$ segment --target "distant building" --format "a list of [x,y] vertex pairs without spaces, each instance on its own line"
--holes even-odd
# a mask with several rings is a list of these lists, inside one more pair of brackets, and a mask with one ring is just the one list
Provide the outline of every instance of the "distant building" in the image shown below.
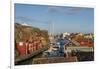
[[24,23],[20,25],[27,26],[32,26],[27,24],[28,23]]
[[84,38],[89,38],[91,39],[95,36],[93,34],[86,34],[85,33]]
[[70,36],[70,33],[66,32],[64,34],[63,32],[63,37]]

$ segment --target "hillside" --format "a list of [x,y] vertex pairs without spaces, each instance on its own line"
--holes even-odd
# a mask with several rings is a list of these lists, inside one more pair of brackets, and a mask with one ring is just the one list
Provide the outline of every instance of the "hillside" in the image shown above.
[[33,38],[37,36],[41,36],[41,37],[45,38],[46,41],[48,41],[48,36],[49,38],[48,33],[48,31],[46,30],[41,30],[38,28],[30,26],[22,25],[18,23],[15,23],[15,31],[14,36],[15,34],[15,40],[16,42],[23,41],[30,40],[30,38]]

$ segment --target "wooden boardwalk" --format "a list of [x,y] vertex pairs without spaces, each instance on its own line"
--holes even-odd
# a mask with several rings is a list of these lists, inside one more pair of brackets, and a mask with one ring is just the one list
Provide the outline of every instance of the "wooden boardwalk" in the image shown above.
[[56,63],[69,62],[77,62],[77,57],[75,56],[73,57],[56,57],[44,58],[39,58],[33,59],[33,62],[31,63],[36,64],[45,64],[52,63]]

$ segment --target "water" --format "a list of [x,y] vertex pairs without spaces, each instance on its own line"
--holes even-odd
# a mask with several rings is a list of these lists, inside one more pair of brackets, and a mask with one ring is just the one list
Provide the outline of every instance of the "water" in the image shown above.
[[94,52],[81,52],[76,56],[78,57],[78,61],[94,61]]
[[33,59],[38,58],[42,58],[42,55],[44,54],[41,53],[37,55],[26,60],[22,61],[15,65],[31,65],[33,60]]

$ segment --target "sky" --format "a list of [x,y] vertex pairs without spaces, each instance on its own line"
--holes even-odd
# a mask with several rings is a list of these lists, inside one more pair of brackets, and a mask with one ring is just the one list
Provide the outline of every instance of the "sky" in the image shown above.
[[70,32],[70,33],[74,32],[89,33],[93,33],[94,31],[94,10],[93,8],[79,7],[63,6],[58,6],[46,5],[42,5],[26,4],[15,4],[15,8],[14,12],[15,10],[14,16],[15,14],[14,18],[15,16],[15,22],[25,23],[34,27],[37,27],[41,29],[47,29],[48,31],[54,33],[52,34],[56,34],[66,32]]

